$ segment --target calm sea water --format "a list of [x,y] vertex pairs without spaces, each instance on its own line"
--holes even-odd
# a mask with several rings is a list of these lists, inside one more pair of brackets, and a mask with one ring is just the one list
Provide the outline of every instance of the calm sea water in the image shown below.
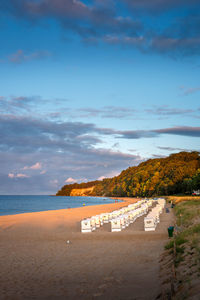
[[21,196],[15,195],[0,195],[0,215],[7,215],[25,213],[32,212],[36,212],[50,210],[55,210],[69,208],[82,207],[84,202],[86,206],[96,205],[101,204],[112,203],[116,201],[108,198],[90,197],[80,197],[58,196],[34,195],[19,195]]

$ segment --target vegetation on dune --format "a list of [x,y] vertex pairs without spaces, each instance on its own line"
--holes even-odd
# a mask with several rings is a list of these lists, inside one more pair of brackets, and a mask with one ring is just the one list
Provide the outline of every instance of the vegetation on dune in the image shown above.
[[[177,203],[174,209],[176,218],[175,232],[174,237],[170,239],[168,243],[165,246],[167,252],[165,252],[165,259],[167,263],[172,262],[172,265],[170,279],[170,292],[167,293],[172,295],[171,299],[199,299],[200,271],[200,200],[187,200],[187,198],[182,202]],[[169,270],[168,270],[170,275],[170,268]]]
[[120,175],[112,178],[108,178],[101,181],[94,181],[86,183],[66,185],[62,187],[60,191],[58,191],[57,195],[69,195],[73,189],[77,189],[86,188],[94,186],[92,195],[97,196],[133,197],[137,196],[144,197],[148,197],[161,195],[186,194],[191,194],[194,189],[200,189],[200,157],[198,152],[181,152],[176,154],[172,154],[167,158],[150,159],[142,163],[137,166],[131,167],[121,172]]

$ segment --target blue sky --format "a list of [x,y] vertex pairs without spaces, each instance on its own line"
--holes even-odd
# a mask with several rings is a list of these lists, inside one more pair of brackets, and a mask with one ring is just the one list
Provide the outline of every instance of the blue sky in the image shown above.
[[200,150],[200,98],[200,0],[170,0],[98,0],[94,1],[62,0],[14,0],[8,1],[0,0],[0,36],[1,40],[0,55],[1,78],[0,83],[0,126],[1,130],[0,159],[1,164],[0,177],[1,183],[0,194],[54,194],[63,184],[99,179],[117,175],[125,168],[135,165],[148,158],[161,157],[184,150]]

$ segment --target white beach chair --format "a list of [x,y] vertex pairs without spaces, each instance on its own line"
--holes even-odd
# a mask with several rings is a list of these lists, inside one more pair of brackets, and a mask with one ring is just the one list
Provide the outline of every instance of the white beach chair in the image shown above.
[[91,217],[90,221],[91,219],[91,227],[92,231],[95,231],[96,229],[96,221],[95,217]]
[[111,232],[118,232],[122,230],[122,227],[120,218],[116,218],[112,220],[111,221]]
[[147,231],[155,231],[156,227],[155,220],[153,216],[151,217],[150,215],[149,217],[145,217],[144,220],[144,230]]
[[87,233],[92,232],[91,219],[85,219],[81,221],[81,232],[83,233]]
[[100,228],[101,224],[100,217],[101,216],[97,215],[93,217],[95,220],[95,222],[96,228]]
[[102,213],[103,223],[109,223],[110,215],[109,213],[104,213],[103,215]]
[[126,224],[124,216],[120,216],[121,228],[124,229],[126,228]]

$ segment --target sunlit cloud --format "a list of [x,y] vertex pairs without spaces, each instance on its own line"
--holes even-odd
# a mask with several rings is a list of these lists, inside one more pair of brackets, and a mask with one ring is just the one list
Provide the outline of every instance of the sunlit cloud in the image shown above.
[[36,162],[34,165],[30,166],[26,166],[22,169],[27,170],[38,170],[42,168],[42,164],[40,162]]
[[27,175],[26,174],[20,173],[15,174],[13,173],[9,173],[8,176],[10,178],[27,178],[31,177]]
[[102,180],[106,178],[105,176],[100,176],[98,179],[98,180]]
[[43,175],[44,173],[45,175],[47,171],[45,170],[43,170],[39,173]]
[[66,179],[65,182],[65,183],[69,183],[69,184],[77,182],[77,180],[73,178],[70,177]]

